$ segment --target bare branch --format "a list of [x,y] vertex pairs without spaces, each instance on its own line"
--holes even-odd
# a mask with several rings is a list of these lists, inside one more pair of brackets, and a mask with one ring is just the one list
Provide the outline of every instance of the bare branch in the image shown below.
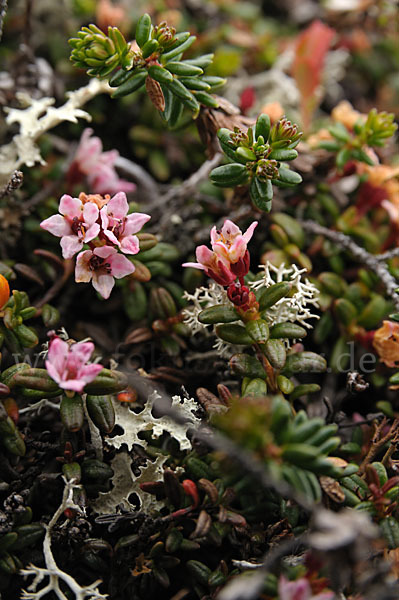
[[388,294],[394,302],[396,310],[399,310],[399,294],[395,291],[398,287],[398,283],[390,273],[385,263],[387,254],[389,259],[392,254],[386,253],[381,255],[373,255],[363,248],[354,242],[352,238],[340,232],[326,228],[313,221],[308,220],[300,222],[305,231],[318,235],[322,235],[350,253],[353,257],[366,266],[376,274],[384,285]]

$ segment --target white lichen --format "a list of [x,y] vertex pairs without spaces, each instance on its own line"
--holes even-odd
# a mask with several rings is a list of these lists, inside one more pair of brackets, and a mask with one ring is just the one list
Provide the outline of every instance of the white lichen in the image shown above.
[[40,153],[37,141],[42,134],[65,121],[76,123],[79,117],[91,121],[91,115],[80,108],[99,93],[108,93],[112,91],[107,82],[92,78],[87,85],[77,90],[67,93],[68,100],[61,107],[54,107],[55,99],[47,97],[33,100],[27,93],[18,93],[17,98],[24,107],[20,109],[7,107],[4,109],[8,114],[5,121],[9,126],[15,123],[19,124],[19,131],[10,142],[0,148],[0,189],[7,184],[15,170],[24,165],[31,167],[37,164],[46,164]]
[[[319,291],[304,275],[306,268],[300,269],[294,264],[287,267],[283,264],[277,267],[268,262],[266,265],[260,265],[260,269],[264,272],[255,281],[248,283],[248,287],[255,292],[265,289],[278,282],[286,281],[292,284],[294,292],[291,296],[282,298],[262,315],[271,327],[276,324],[287,322],[297,323],[309,329],[313,327],[308,321],[314,318],[319,320],[319,315],[312,312],[313,307],[318,307],[318,299]],[[206,308],[223,304],[231,305],[224,288],[215,282],[211,282],[208,287],[197,288],[193,295],[185,292],[184,296],[191,304],[183,310],[184,323],[188,325],[194,335],[200,332],[208,336],[213,335],[216,339],[213,347],[222,358],[230,358],[233,353],[240,351],[241,346],[234,346],[217,337],[215,330],[215,325],[201,323],[198,318],[199,313]],[[293,340],[285,339],[285,345],[289,348]]]
[[[87,586],[81,587],[75,579],[67,573],[61,570],[56,563],[51,548],[51,534],[52,530],[66,509],[71,509],[82,514],[82,509],[73,502],[73,491],[76,486],[73,480],[69,481],[65,481],[65,486],[61,503],[46,527],[46,531],[43,543],[43,552],[45,564],[45,569],[31,564],[26,568],[21,570],[20,574],[24,576],[34,576],[34,579],[27,589],[22,591],[21,599],[26,600],[38,600],[50,594],[61,600],[67,600],[71,596],[65,594],[61,586],[62,583],[64,589],[68,588],[74,595],[75,600],[105,600],[109,595],[100,593],[98,587],[101,583],[100,579]],[[48,578],[48,583],[43,587],[37,589],[45,578]]]
[[294,264],[285,267],[284,263],[277,267],[268,262],[266,264],[258,266],[264,271],[263,277],[248,284],[253,291],[259,291],[272,285],[279,282],[286,281],[292,284],[294,292],[291,296],[282,298],[262,314],[270,326],[286,322],[298,323],[304,327],[309,329],[313,327],[308,321],[310,319],[320,319],[319,315],[312,312],[313,308],[318,307],[318,300],[319,290],[307,279],[302,276],[307,272],[306,268],[300,269]]
[[226,291],[222,286],[212,281],[208,286],[197,287],[193,295],[185,291],[183,297],[187,300],[192,303],[182,311],[184,318],[184,323],[189,326],[193,334],[200,332],[210,335],[211,331],[207,328],[212,328],[212,325],[202,323],[198,320],[198,316],[201,311],[208,307],[224,304],[230,304]]
[[177,410],[186,422],[183,424],[177,423],[169,416],[165,415],[160,417],[156,417],[152,414],[152,410],[157,399],[161,397],[155,390],[148,398],[142,411],[136,413],[130,410],[129,406],[114,400],[115,416],[115,424],[122,428],[125,433],[112,437],[105,437],[106,444],[119,449],[124,443],[130,451],[134,444],[138,444],[145,448],[149,444],[138,435],[144,431],[152,430],[152,438],[157,439],[165,432],[178,441],[181,451],[190,450],[192,446],[187,434],[189,429],[200,424],[200,419],[193,414],[198,410],[198,405],[193,398],[181,398],[178,396],[172,396],[172,407]]
[[138,509],[130,502],[129,497],[133,492],[139,499],[141,511],[148,512],[162,508],[165,503],[157,501],[153,495],[141,491],[140,483],[150,481],[163,481],[163,466],[168,457],[163,455],[158,456],[154,462],[148,461],[147,465],[140,467],[140,476],[135,476],[132,471],[132,460],[129,454],[135,443],[145,448],[149,443],[138,435],[142,432],[151,430],[153,439],[158,438],[165,432],[178,441],[181,450],[191,450],[192,446],[187,434],[189,429],[200,424],[200,419],[193,414],[198,410],[198,404],[191,398],[172,397],[172,406],[185,419],[186,423],[178,423],[169,416],[154,417],[152,410],[156,401],[160,396],[155,390],[148,398],[142,411],[135,413],[128,406],[114,400],[115,416],[115,424],[123,429],[123,433],[114,437],[105,437],[105,443],[120,450],[111,461],[111,466],[114,472],[112,479],[112,489],[108,492],[100,493],[98,499],[93,503],[92,507],[96,513],[100,514],[116,512],[118,505],[130,510]]
[[210,324],[203,324],[198,320],[198,316],[201,311],[208,307],[226,304],[230,305],[230,301],[224,288],[215,282],[210,282],[208,287],[203,286],[196,289],[193,295],[185,291],[183,297],[192,303],[183,310],[184,323],[190,327],[193,335],[200,333],[210,336],[214,336],[216,340],[213,347],[221,358],[230,358],[232,352],[239,352],[240,346],[234,346],[218,338],[215,331],[215,326]]
[[156,500],[154,495],[144,492],[140,488],[140,483],[152,481],[163,481],[163,466],[168,457],[163,455],[159,455],[154,462],[148,461],[147,465],[140,467],[140,474],[137,478],[132,471],[132,460],[128,452],[122,450],[112,459],[111,464],[114,474],[111,480],[112,488],[109,492],[100,493],[98,498],[92,503],[91,508],[98,514],[107,514],[114,513],[121,507],[127,510],[137,510],[137,506],[131,503],[129,498],[132,493],[136,494],[140,503],[140,509],[146,513],[150,513],[154,510],[159,510],[165,506],[164,502]]

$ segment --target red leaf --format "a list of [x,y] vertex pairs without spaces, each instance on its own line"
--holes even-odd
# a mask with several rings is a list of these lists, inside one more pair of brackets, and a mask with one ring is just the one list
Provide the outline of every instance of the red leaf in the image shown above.
[[312,114],[318,104],[319,100],[315,94],[317,87],[320,85],[325,56],[328,51],[331,41],[335,34],[335,30],[325,25],[321,21],[316,20],[302,33],[298,37],[295,49],[295,56],[292,68],[292,72],[301,95],[301,110],[304,129],[308,128],[311,120]]

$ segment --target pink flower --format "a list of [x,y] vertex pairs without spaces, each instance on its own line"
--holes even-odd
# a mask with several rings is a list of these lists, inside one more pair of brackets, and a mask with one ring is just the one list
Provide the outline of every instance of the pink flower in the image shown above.
[[207,246],[203,245],[197,247],[196,252],[197,263],[184,263],[183,267],[191,267],[204,270],[208,277],[210,277],[223,286],[227,286],[235,280],[236,276],[230,269],[229,263],[222,258],[218,257],[216,253],[211,251]]
[[118,151],[114,150],[103,152],[103,147],[101,139],[95,136],[91,137],[93,130],[87,127],[83,132],[74,160],[69,170],[68,176],[71,183],[74,183],[82,174],[86,176],[91,190],[95,193],[102,194],[113,194],[120,191],[129,192],[133,191],[137,187],[133,183],[120,179],[115,169],[114,164],[119,155]]
[[112,198],[108,202],[100,211],[101,221],[103,232],[110,242],[118,246],[123,253],[130,254],[136,254],[140,251],[138,238],[134,234],[140,231],[143,225],[151,218],[149,215],[141,213],[133,213],[128,215],[129,206],[124,192],[119,192]]
[[334,592],[327,592],[318,594],[314,596],[311,589],[309,582],[306,578],[302,578],[295,581],[290,581],[282,576],[279,581],[278,590],[279,596],[279,600],[332,600],[334,596]]
[[237,263],[240,259],[244,259],[247,249],[247,245],[251,238],[258,223],[257,221],[253,222],[243,235],[238,226],[229,220],[226,220],[221,230],[222,231],[217,231],[215,225],[212,229],[210,234],[211,238],[212,249],[220,256],[224,258],[229,262],[233,264]]
[[80,342],[69,346],[67,342],[56,337],[50,342],[47,359],[45,362],[46,368],[51,378],[63,389],[75,391],[81,393],[87,383],[92,382],[104,366],[97,364],[86,364],[90,358],[94,349],[94,344],[90,342]]
[[204,245],[197,247],[196,252],[197,263],[186,263],[182,265],[188,267],[192,267],[204,270],[208,276],[213,278],[216,282],[224,286],[228,286],[238,277],[241,279],[248,273],[250,260],[247,245],[251,238],[254,230],[258,223],[255,220],[243,235],[241,231],[232,221],[226,220],[221,231],[217,231],[216,227],[211,228],[211,237],[212,251]]
[[94,251],[88,250],[81,252],[77,257],[75,272],[75,281],[79,283],[92,281],[93,286],[106,300],[109,296],[114,286],[114,278],[120,279],[134,272],[135,268],[133,264],[124,256],[118,253],[115,248],[108,246],[94,248]]
[[52,216],[41,222],[40,226],[57,237],[61,237],[61,243],[63,257],[67,259],[71,258],[82,249],[83,243],[93,240],[100,233],[100,225],[96,222],[99,215],[99,209],[95,203],[89,202],[83,204],[81,200],[64,194],[60,199],[59,210],[61,214]]

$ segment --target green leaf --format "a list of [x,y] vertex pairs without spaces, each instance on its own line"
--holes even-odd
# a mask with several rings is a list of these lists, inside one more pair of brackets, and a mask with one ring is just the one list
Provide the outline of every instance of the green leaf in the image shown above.
[[318,144],[318,148],[326,150],[332,152],[337,152],[340,150],[340,146],[341,147],[339,143],[333,141],[325,140],[326,141],[322,141]]
[[192,91],[203,91],[208,92],[211,88],[211,86],[202,79],[195,77],[180,77],[180,80],[186,88]]
[[387,304],[384,298],[380,295],[376,294],[368,303],[361,313],[358,319],[358,324],[368,329],[376,327],[385,316],[387,308]]
[[270,212],[272,205],[273,191],[272,182],[268,179],[264,182],[263,182],[255,176],[251,182],[250,189],[250,193],[251,199],[256,207],[257,208],[265,212]]
[[[243,384],[241,392],[242,396],[262,397],[267,395],[267,386],[265,380],[258,378],[247,380],[249,379],[243,380]],[[244,384],[245,380],[245,386]]]
[[211,88],[213,92],[214,91],[225,85],[227,81],[225,78],[216,76],[204,76],[202,79],[203,82],[208,84]]
[[316,373],[325,372],[327,367],[326,360],[321,356],[313,352],[305,351],[288,355],[287,358],[284,369],[285,374],[309,373]]
[[317,384],[303,384],[296,386],[290,396],[290,400],[291,402],[295,401],[299,397],[320,391],[321,387]]
[[178,97],[189,109],[198,114],[200,107],[198,102],[192,93],[177,79],[173,78],[173,80],[169,82],[165,82],[164,85],[168,87],[172,93]]
[[229,365],[233,372],[238,375],[253,378],[258,378],[263,379],[266,377],[266,373],[262,365],[258,359],[254,357],[250,356],[246,354],[241,354],[240,353],[233,355],[229,362]]
[[345,292],[347,288],[347,284],[345,280],[335,273],[331,272],[323,272],[319,274],[318,278],[327,292],[337,298],[341,297]]
[[262,350],[272,366],[276,369],[281,369],[284,367],[286,360],[286,352],[285,348],[284,343],[279,340],[275,339],[270,339],[262,346]]
[[127,81],[136,74],[134,70],[129,70],[129,71],[122,69],[120,69],[114,73],[113,74],[110,78],[108,82],[110,86],[111,87],[118,87]]
[[224,324],[216,326],[216,332],[217,336],[223,340],[228,342],[232,344],[245,345],[252,345],[253,341],[252,337],[247,333],[246,328],[241,325],[233,323],[235,324]]
[[348,131],[344,125],[338,122],[328,128],[329,133],[334,137],[341,142],[347,143],[351,140],[351,136]]
[[137,44],[141,49],[149,39],[151,31],[151,18],[149,14],[146,13],[140,17],[137,24],[135,33],[135,37]]
[[203,70],[199,67],[185,62],[169,62],[164,65],[167,70],[171,73],[181,76],[185,77],[192,76],[197,76],[203,74]]
[[269,136],[271,125],[270,118],[268,114],[262,113],[257,119],[255,127],[255,136],[256,140],[259,136],[263,136],[265,144],[267,143]]
[[226,305],[212,306],[205,309],[199,313],[198,318],[199,322],[206,324],[231,323],[238,320],[239,318],[234,308],[230,305]]
[[164,68],[158,65],[151,65],[148,69],[148,73],[152,78],[160,83],[167,83],[173,81],[173,75],[168,71]]
[[[185,61],[185,62],[199,67],[203,69],[206,69],[210,64],[211,66],[214,56],[213,52],[209,54],[201,55],[201,56],[193,59],[189,59]],[[209,80],[211,78],[207,76],[208,77],[204,77],[205,80]]]
[[302,182],[302,178],[300,174],[292,170],[287,167],[281,167],[279,170],[279,181],[284,184],[290,186],[294,186],[299,184]]
[[281,375],[281,374],[277,376],[277,384],[280,390],[285,394],[289,394],[293,391],[294,387],[295,387],[293,382],[289,379],[283,375]]
[[245,166],[238,163],[233,163],[225,165],[214,168],[210,174],[210,179],[213,184],[218,186],[225,187],[233,187],[247,183],[248,179],[248,172]]
[[343,147],[337,154],[336,159],[336,164],[339,169],[343,169],[347,162],[351,159],[353,152],[349,149],[347,147]]
[[141,71],[136,73],[136,74],[126,81],[115,90],[112,94],[111,98],[117,98],[122,97],[128,95],[141,88],[144,84],[145,80],[147,77],[147,71]]
[[281,148],[283,149],[278,149],[272,150],[272,151],[268,157],[268,159],[280,161],[289,161],[294,159],[298,157],[298,153],[296,150],[292,149],[287,149]]
[[274,305],[282,298],[287,296],[290,292],[292,288],[292,284],[288,282],[279,282],[270,286],[262,292],[258,298],[259,306],[260,310],[263,311],[269,308]]
[[231,132],[226,128],[222,128],[218,130],[217,135],[222,149],[225,154],[229,158],[236,163],[235,146],[231,140],[230,136]]
[[[161,59],[164,65],[166,63],[179,54],[182,53],[190,47],[196,39],[196,36],[190,36],[190,37],[181,44],[180,44],[175,48],[161,55]],[[191,60],[191,64],[193,64],[192,62]]]
[[280,323],[273,326],[270,331],[270,337],[274,339],[278,338],[297,339],[301,339],[307,335],[307,332],[305,328],[295,323],[286,322],[284,323]]
[[356,307],[348,300],[344,298],[338,298],[334,303],[335,312],[339,320],[346,326],[350,324],[354,320],[358,314]]
[[195,91],[194,94],[197,100],[202,104],[211,108],[217,108],[219,107],[219,103],[218,99],[214,96],[211,95],[204,91]]
[[239,146],[236,151],[235,153],[236,155],[236,159],[243,163],[244,164],[249,161],[254,161],[256,160],[256,156],[254,152],[250,149],[243,146]]
[[155,39],[149,39],[144,45],[142,49],[142,53],[144,59],[149,57],[155,52],[159,49],[159,42]]
[[249,321],[245,324],[245,328],[250,337],[256,342],[262,344],[266,342],[269,338],[269,329],[268,325],[266,321],[262,319],[258,319]]
[[272,217],[272,221],[280,226],[286,233],[292,242],[294,242],[299,248],[303,247],[305,240],[305,234],[303,229],[296,219],[284,213],[275,213]]

